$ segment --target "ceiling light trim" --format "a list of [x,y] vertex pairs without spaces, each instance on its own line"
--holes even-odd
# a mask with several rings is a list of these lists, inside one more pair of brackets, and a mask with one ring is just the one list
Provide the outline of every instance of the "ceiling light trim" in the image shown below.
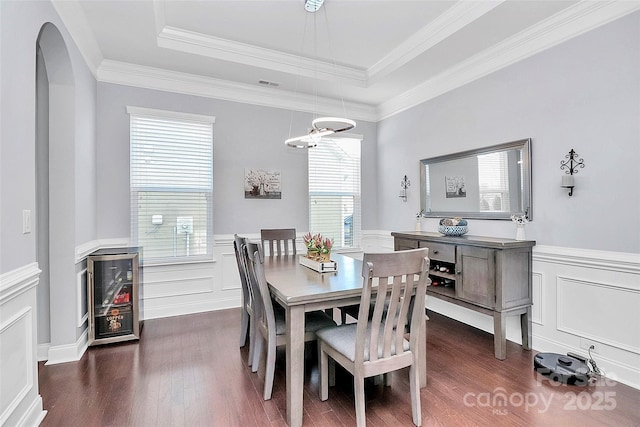
[[557,45],[640,9],[640,3],[636,2],[608,1],[610,2],[582,1],[553,15],[540,23],[525,30],[477,54],[415,87],[378,105],[379,121],[387,118],[509,66]]

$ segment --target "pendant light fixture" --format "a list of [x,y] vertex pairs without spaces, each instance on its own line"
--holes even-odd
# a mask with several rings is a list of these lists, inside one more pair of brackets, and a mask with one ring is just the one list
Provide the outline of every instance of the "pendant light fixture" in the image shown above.
[[[311,124],[311,128],[307,134],[295,137],[291,137],[291,131],[293,120],[293,109],[292,111],[289,138],[285,140],[285,144],[291,147],[298,148],[312,148],[318,145],[322,138],[335,133],[347,131],[356,127],[356,121],[347,118],[337,117],[318,117],[314,118]],[[309,13],[316,13],[322,6],[325,0],[304,0],[304,9]],[[346,111],[344,100],[341,93],[342,109]],[[316,42],[315,25],[314,20],[314,46]],[[328,23],[325,12],[325,21],[328,30]],[[333,60],[334,66],[336,65],[334,58]],[[296,80],[296,92],[297,90],[297,78]],[[306,33],[306,22],[304,32]],[[303,48],[304,46],[304,36],[303,38]]]

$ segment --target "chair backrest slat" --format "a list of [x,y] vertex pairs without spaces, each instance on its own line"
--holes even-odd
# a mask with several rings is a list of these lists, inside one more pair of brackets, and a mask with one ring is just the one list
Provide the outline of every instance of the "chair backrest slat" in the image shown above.
[[264,270],[264,257],[261,245],[247,241],[246,247],[246,251],[249,262],[249,276],[255,290],[255,298],[259,300],[254,306],[259,306],[257,317],[267,329],[271,339],[275,339],[276,330],[275,325],[275,317],[271,298]]
[[246,260],[244,253],[245,238],[238,236],[236,233],[234,236],[234,249],[241,281],[241,285],[243,298],[243,304],[247,305],[252,306],[252,297],[249,290],[248,275]]
[[[363,288],[357,327],[356,350],[356,364],[391,357],[403,353],[405,329],[409,316],[414,324],[418,324],[424,317],[425,298],[429,267],[428,248],[380,254],[365,254],[363,262]],[[411,334],[409,350],[416,351],[418,333]],[[416,274],[420,278],[415,280]],[[372,299],[375,303],[369,304]],[[373,292],[377,294],[372,298]]]
[[296,232],[295,228],[289,228],[285,229],[261,229],[261,237],[263,253],[266,253],[266,248],[268,245],[268,254],[271,256],[291,255],[296,255]]

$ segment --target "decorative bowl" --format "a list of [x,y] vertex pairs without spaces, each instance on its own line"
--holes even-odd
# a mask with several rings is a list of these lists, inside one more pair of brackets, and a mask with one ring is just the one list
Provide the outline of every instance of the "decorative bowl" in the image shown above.
[[447,236],[461,236],[467,233],[469,227],[465,226],[461,226],[459,225],[455,226],[439,225],[438,227],[438,231],[442,234],[446,235]]

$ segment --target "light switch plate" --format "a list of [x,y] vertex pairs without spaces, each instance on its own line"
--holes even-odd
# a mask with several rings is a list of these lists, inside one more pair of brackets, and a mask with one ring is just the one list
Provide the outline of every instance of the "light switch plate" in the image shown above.
[[29,210],[23,210],[23,234],[29,234],[31,231],[31,211]]

